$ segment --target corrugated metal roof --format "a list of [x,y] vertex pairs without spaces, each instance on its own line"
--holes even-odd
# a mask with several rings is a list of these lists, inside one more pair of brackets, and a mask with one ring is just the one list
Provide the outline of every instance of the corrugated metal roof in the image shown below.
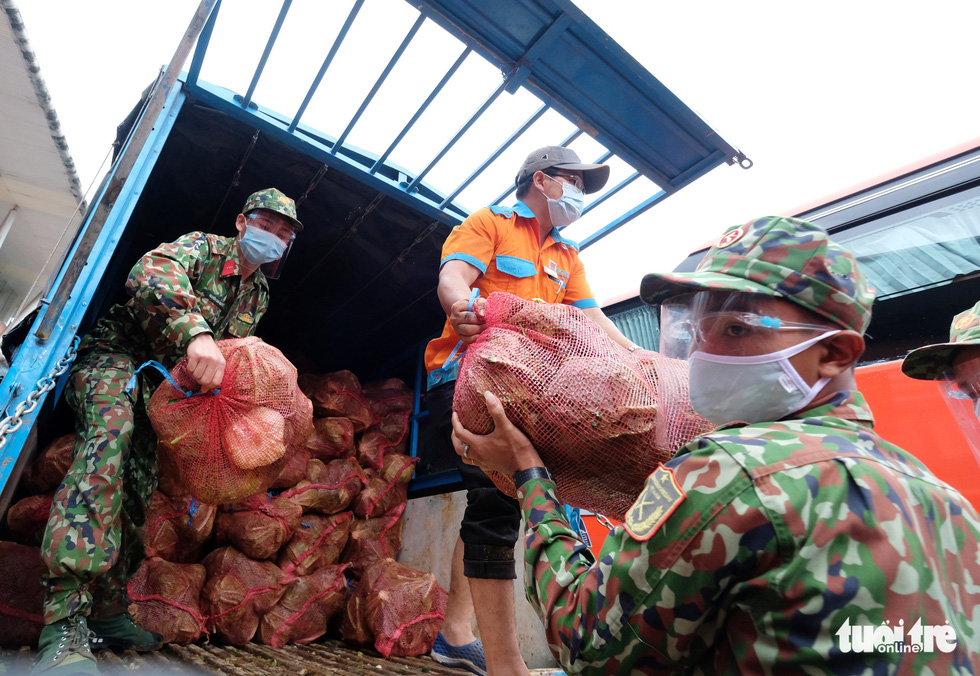
[[[19,11],[12,0],[0,0],[0,125],[0,321],[7,322],[24,301],[34,298],[44,290],[43,285],[61,262],[61,258],[81,220],[77,208],[83,199],[81,187],[54,109],[29,42]],[[7,237],[3,238],[3,223],[13,218]]]

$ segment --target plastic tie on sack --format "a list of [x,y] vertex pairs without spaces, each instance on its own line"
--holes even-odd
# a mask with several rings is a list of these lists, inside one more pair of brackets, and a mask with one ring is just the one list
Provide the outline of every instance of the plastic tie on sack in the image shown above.
[[211,394],[215,395],[220,392],[220,388],[207,392],[195,392],[188,390],[183,390],[165,367],[160,363],[154,360],[149,360],[145,362],[135,371],[125,387],[124,392],[128,393],[135,388],[138,374],[149,365],[163,374],[166,379],[180,392],[188,398],[205,394]]
[[193,525],[193,519],[195,514],[200,508],[203,504],[203,502],[197,502],[196,499],[192,498],[189,507],[189,517],[188,524],[189,526]]

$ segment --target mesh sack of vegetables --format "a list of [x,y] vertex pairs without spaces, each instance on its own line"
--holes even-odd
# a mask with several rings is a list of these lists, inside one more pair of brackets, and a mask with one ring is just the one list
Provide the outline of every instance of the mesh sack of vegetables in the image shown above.
[[205,566],[195,563],[174,563],[155,556],[145,560],[128,585],[128,593],[133,603],[133,617],[142,628],[160,635],[166,643],[174,643],[185,645],[195,642],[208,633],[205,618],[200,605],[200,597],[206,578]]
[[364,519],[355,518],[351,525],[350,535],[340,561],[351,564],[350,574],[357,579],[372,562],[382,559],[397,557],[402,547],[402,518],[406,505],[402,503],[380,517]]
[[197,561],[203,545],[212,535],[217,507],[189,497],[171,498],[156,490],[151,496],[146,515],[144,543],[146,557],[158,557],[171,562],[180,563],[192,563]]
[[301,447],[305,445],[307,438],[314,432],[313,419],[313,403],[297,384],[294,390],[294,410],[286,419],[284,438],[287,447]]
[[198,393],[198,385],[187,371],[185,357],[170,371],[171,378],[160,385],[151,397],[147,408],[152,425],[161,443],[158,452],[173,454],[165,462],[174,467],[190,495],[204,502],[215,504],[234,502],[268,488],[281,471],[286,448],[287,421],[296,409],[296,370],[277,348],[253,338],[220,340],[216,343],[226,361],[221,389],[209,393]]
[[289,583],[281,599],[261,620],[259,634],[261,642],[276,648],[282,648],[288,643],[307,644],[326,634],[329,621],[344,607],[346,600],[346,580],[344,572],[348,565],[333,565],[319,569],[307,576],[298,578]]
[[207,579],[201,594],[201,604],[207,618],[208,628],[221,640],[229,644],[241,647],[248,643],[256,633],[261,617],[279,601],[285,590],[285,584],[292,580],[270,561],[254,561],[232,546],[219,548],[208,554],[202,562],[207,572]]
[[6,518],[11,537],[20,544],[31,546],[40,544],[50,512],[53,499],[53,493],[30,496],[23,498],[9,507]]
[[352,515],[349,510],[332,515],[306,514],[290,540],[280,551],[277,563],[284,573],[300,576],[307,575],[323,567],[337,564],[349,537]]
[[283,489],[290,488],[294,486],[305,477],[309,460],[311,456],[309,450],[304,447],[288,447],[284,461],[283,467],[279,475],[269,488],[274,489]]
[[407,486],[414,470],[414,466],[418,459],[400,454],[390,454],[384,458],[384,464],[379,476],[371,477],[367,485],[358,495],[353,504],[353,512],[358,516],[364,518],[371,518],[378,517],[389,511],[398,505],[407,502]]
[[365,623],[374,635],[374,648],[385,657],[396,656],[408,657],[422,655],[430,652],[443,622],[448,594],[437,582],[434,575],[413,569],[388,558],[375,562],[368,566],[358,582],[355,594],[364,597],[363,610]]
[[372,646],[374,639],[373,633],[367,624],[364,611],[365,597],[356,593],[349,583],[346,604],[341,615],[340,632],[345,642],[358,646]]
[[[686,363],[642,351],[632,353],[611,340],[598,325],[573,306],[526,301],[510,294],[494,292],[486,299],[486,329],[464,354],[455,391],[454,408],[467,430],[484,435],[494,427],[482,395],[489,390],[501,400],[509,420],[528,436],[555,479],[560,500],[571,506],[583,508],[621,520],[640,492],[648,475],[690,439],[713,428],[711,424],[693,412],[689,403]],[[490,477],[505,494],[516,495],[512,479],[491,471]]]
[[368,383],[363,386],[363,396],[378,417],[383,417],[389,414],[399,412],[412,412],[414,400],[413,392],[400,378],[391,378],[386,380]]
[[348,370],[317,375],[309,375],[303,379],[302,384],[305,392],[313,402],[315,417],[345,417],[352,421],[355,432],[361,432],[378,421],[370,405],[363,395],[363,389],[356,375]]
[[355,453],[354,434],[354,424],[350,419],[342,417],[325,417],[312,419],[313,430],[306,439],[306,447],[310,452],[311,457],[326,461],[338,458],[353,457]]
[[300,522],[303,515],[303,507],[289,498],[281,496],[274,498],[265,492],[251,496],[238,503],[223,506],[217,516],[215,530],[217,545],[232,544],[243,553],[255,560],[271,559],[292,536],[295,530],[300,527]]
[[378,423],[361,434],[357,441],[357,457],[362,466],[380,469],[385,456],[390,453],[403,453],[407,445],[407,436],[410,411],[397,411],[385,415]]
[[18,543],[0,541],[0,589],[0,646],[15,648],[23,646],[36,647],[41,630],[44,626],[43,613],[44,589],[41,583],[41,577],[46,568],[42,561],[39,548],[26,546]]
[[290,498],[302,506],[304,512],[316,511],[325,514],[332,514],[345,510],[367,482],[360,465],[353,458],[335,459],[325,464],[318,459],[312,459],[308,462],[306,477],[292,488],[282,492],[282,496]]
[[68,434],[57,438],[48,444],[33,462],[25,469],[21,482],[35,493],[42,493],[52,491],[60,485],[72,463],[75,435]]

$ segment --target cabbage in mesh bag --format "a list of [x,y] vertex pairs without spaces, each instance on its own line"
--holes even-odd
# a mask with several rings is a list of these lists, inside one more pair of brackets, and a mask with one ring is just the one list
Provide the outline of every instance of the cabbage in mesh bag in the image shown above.
[[257,338],[220,340],[216,343],[226,361],[224,377],[219,391],[191,396],[184,394],[200,389],[186,369],[186,357],[170,371],[178,387],[167,381],[163,382],[149,400],[148,413],[160,443],[161,462],[178,473],[179,481],[194,498],[213,504],[233,502],[268,488],[278,476],[284,463],[287,435],[306,428],[305,421],[290,422],[297,409],[297,371],[280,351]]
[[[454,407],[467,430],[486,435],[494,428],[482,395],[489,390],[500,399],[510,421],[528,436],[555,479],[561,501],[621,520],[653,470],[692,438],[713,428],[710,423],[694,413],[689,404],[687,363],[644,351],[631,353],[611,339],[580,310],[571,306],[527,301],[510,294],[491,292],[485,305],[487,328],[463,356],[454,396]],[[499,489],[513,497],[517,494],[511,478],[492,471],[489,475]]]

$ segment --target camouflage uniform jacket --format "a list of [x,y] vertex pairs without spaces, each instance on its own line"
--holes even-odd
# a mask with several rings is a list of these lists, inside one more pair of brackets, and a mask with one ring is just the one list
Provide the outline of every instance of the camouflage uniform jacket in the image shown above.
[[131,297],[126,303],[113,306],[81,344],[82,349],[97,349],[107,352],[123,352],[143,361],[154,359],[170,368],[185,356],[187,347],[192,338],[202,333],[211,333],[215,339],[252,336],[268,307],[269,283],[260,269],[242,282],[238,248],[233,238],[193,231],[172,243],[165,243],[144,255],[131,270],[126,283],[126,291]]
[[[841,391],[830,402],[808,411],[805,418],[717,430],[690,443],[675,458],[652,474],[626,522],[608,535],[597,562],[558,510],[554,483],[541,479],[529,480],[518,492],[527,526],[525,566],[526,595],[543,620],[552,652],[569,674],[698,673],[710,674],[751,673],[849,674],[854,673],[974,673],[980,670],[980,515],[959,493],[932,475],[918,460],[872,433],[872,416],[859,392]],[[859,626],[899,629],[909,651],[915,622],[954,629],[956,642],[952,653],[933,648],[915,652],[868,652],[851,638],[845,645],[841,635]]]

